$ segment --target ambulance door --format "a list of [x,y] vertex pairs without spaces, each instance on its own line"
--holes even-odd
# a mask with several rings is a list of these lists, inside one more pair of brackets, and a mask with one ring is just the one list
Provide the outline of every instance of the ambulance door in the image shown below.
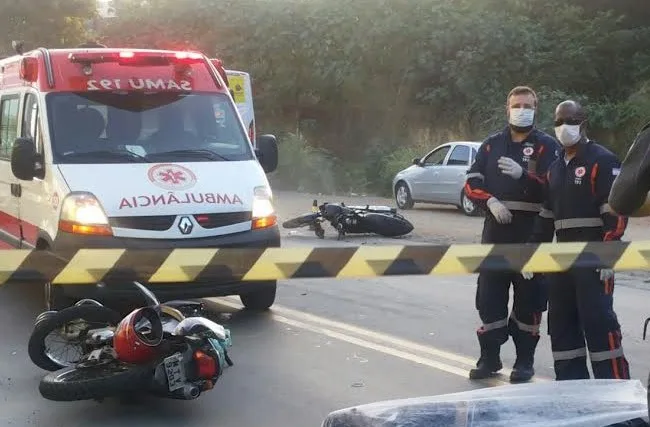
[[253,145],[256,146],[255,136],[255,128],[254,111],[252,95],[252,90],[249,73],[247,73],[231,70],[226,70],[228,77],[228,82],[230,91],[237,108],[240,116]]
[[20,132],[21,137],[33,139],[37,153],[36,168],[36,175],[32,181],[21,181],[20,210],[20,219],[23,247],[34,247],[37,243],[39,228],[50,229],[55,220],[57,197],[51,194],[52,190],[45,180],[45,167],[42,131],[39,102],[39,98],[35,92],[29,92],[24,95],[22,116]]
[[3,93],[0,97],[0,249],[17,248],[21,246],[20,216],[19,211],[20,182],[13,174],[10,161],[13,144],[18,136],[20,104],[21,96],[19,92],[13,93]]

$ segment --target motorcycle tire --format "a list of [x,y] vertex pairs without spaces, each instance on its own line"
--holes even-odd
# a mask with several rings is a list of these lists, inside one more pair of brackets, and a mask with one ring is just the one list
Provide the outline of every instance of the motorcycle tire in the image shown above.
[[147,390],[153,377],[154,369],[152,364],[140,365],[132,365],[117,361],[112,361],[107,363],[88,367],[70,367],[48,373],[41,381],[39,385],[39,392],[43,398],[53,401],[71,401],[96,400],[123,395],[123,394]]
[[315,222],[319,215],[313,213],[311,214],[305,214],[295,218],[286,221],[282,223],[283,228],[289,229],[302,227],[307,226]]
[[399,215],[392,215],[376,213],[368,213],[363,216],[363,221],[364,227],[376,234],[386,237],[396,237],[405,235],[411,232],[415,227],[405,218]]
[[117,312],[104,306],[86,305],[80,306],[72,306],[57,312],[50,312],[47,316],[43,316],[36,324],[29,340],[28,347],[28,354],[32,362],[38,367],[47,371],[56,371],[69,366],[58,363],[48,356],[45,340],[46,337],[55,330],[74,320],[84,320],[88,322],[107,324],[116,327],[123,317]]

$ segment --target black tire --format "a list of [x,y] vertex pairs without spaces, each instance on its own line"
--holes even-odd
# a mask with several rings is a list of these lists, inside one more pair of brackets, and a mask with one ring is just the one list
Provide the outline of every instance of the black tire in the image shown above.
[[[464,191],[461,192],[459,209],[467,216],[473,217],[479,215],[480,211],[479,207],[468,198]],[[469,208],[468,204],[471,204],[471,209]]]
[[405,235],[411,232],[415,227],[406,219],[400,215],[391,215],[375,213],[369,213],[364,216],[364,220],[366,227],[374,233],[386,237],[396,237]]
[[277,283],[273,282],[272,285],[263,285],[260,289],[240,295],[240,300],[246,309],[254,311],[264,311],[269,309],[275,302],[277,289]]
[[282,223],[283,228],[289,229],[303,227],[313,224],[318,217],[318,214],[312,213],[310,214],[305,214],[295,218],[286,221]]
[[[397,206],[401,209],[406,210],[413,208],[414,204],[410,191],[406,183],[402,181],[397,183],[395,190],[395,198]],[[400,202],[398,195],[399,191],[405,191],[406,198],[404,201]]]
[[119,323],[122,318],[120,314],[106,307],[91,305],[83,305],[79,306],[73,306],[57,312],[51,312],[41,318],[35,326],[28,343],[28,354],[31,360],[34,364],[42,369],[49,371],[56,371],[66,367],[52,360],[46,353],[45,338],[53,331],[74,320],[82,319],[88,322],[107,324],[115,326]]
[[49,373],[42,379],[39,385],[39,392],[43,398],[54,401],[74,401],[98,399],[117,396],[122,394],[141,390],[149,385],[153,374],[153,366],[149,364],[145,365],[130,365],[117,361],[95,366],[80,368],[70,367]]

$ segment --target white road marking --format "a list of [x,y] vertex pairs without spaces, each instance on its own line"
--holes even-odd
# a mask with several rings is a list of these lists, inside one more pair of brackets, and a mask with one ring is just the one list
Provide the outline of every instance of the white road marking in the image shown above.
[[[415,363],[465,378],[468,378],[469,370],[475,366],[475,360],[459,355],[388,335],[340,322],[327,319],[307,313],[275,305],[271,309],[273,319],[279,322],[315,333],[323,335]],[[504,368],[498,376],[482,381],[482,384],[493,385],[493,386],[509,384],[507,377],[511,371]],[[243,308],[240,302],[232,297],[207,299],[237,310]],[[548,381],[548,379],[535,377],[534,382]]]

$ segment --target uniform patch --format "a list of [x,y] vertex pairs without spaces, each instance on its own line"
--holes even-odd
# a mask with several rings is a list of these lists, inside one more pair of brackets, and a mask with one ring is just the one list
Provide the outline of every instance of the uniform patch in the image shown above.
[[613,168],[612,171],[612,175],[614,176],[618,176],[620,173],[620,168]]
[[585,167],[582,167],[582,166],[575,169],[575,176],[579,178],[583,177],[585,175],[586,171]]
[[534,152],[534,151],[533,147],[525,147],[523,150],[523,154],[526,156],[531,156]]

